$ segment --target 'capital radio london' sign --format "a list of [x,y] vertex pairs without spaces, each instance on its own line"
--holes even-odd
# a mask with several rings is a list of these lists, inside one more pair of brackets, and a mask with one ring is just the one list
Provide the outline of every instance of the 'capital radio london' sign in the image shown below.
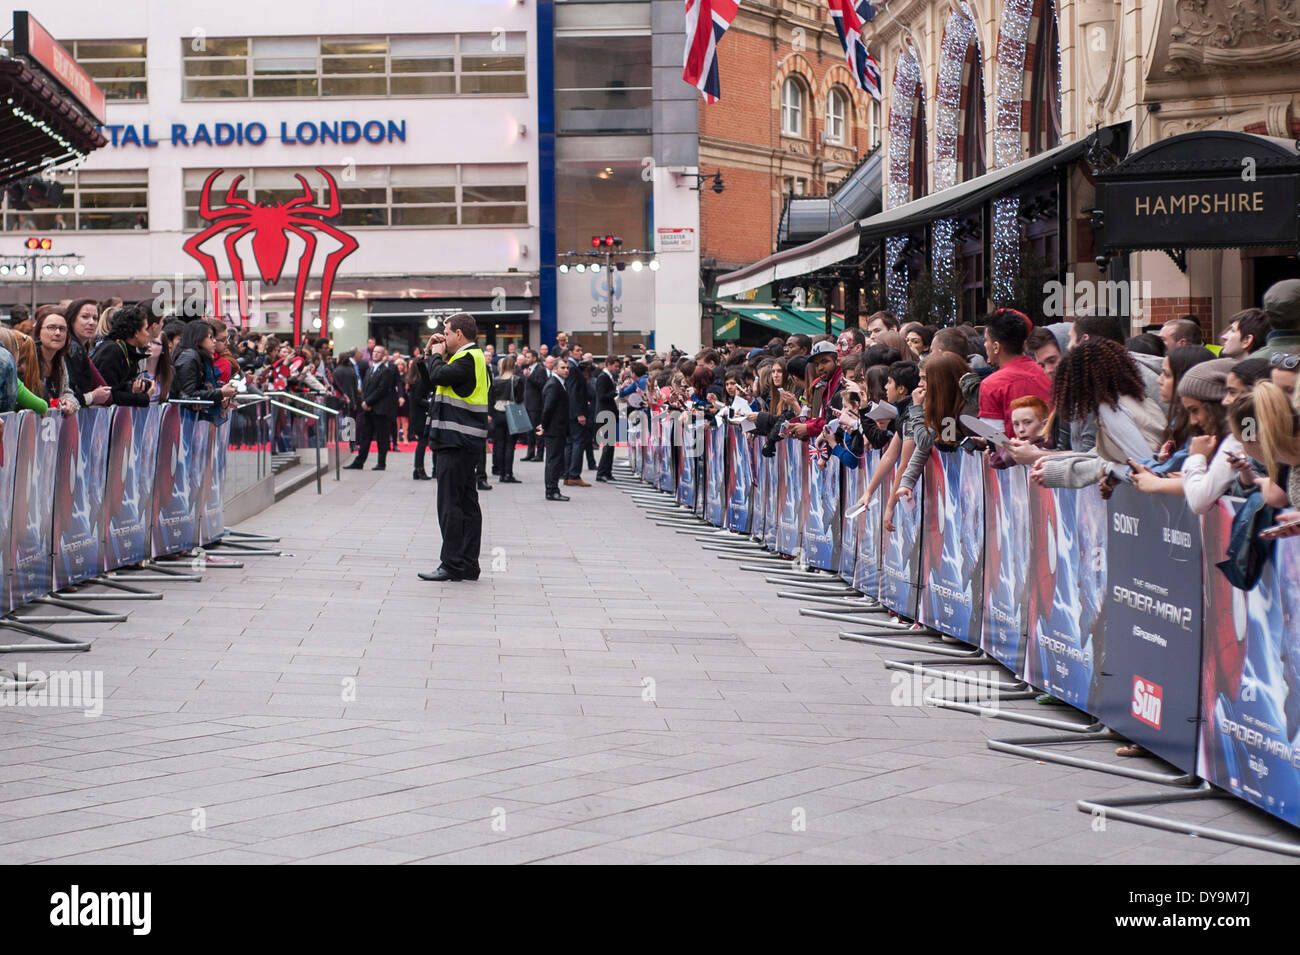
[[199,124],[171,123],[169,135],[153,136],[150,124],[113,124],[100,127],[112,147],[156,147],[164,143],[179,147],[202,146],[261,145],[269,139],[288,145],[300,144],[305,145],[334,143],[351,144],[363,141],[375,144],[406,141],[406,120],[328,121],[279,122],[278,137],[269,133],[266,125],[260,122]]

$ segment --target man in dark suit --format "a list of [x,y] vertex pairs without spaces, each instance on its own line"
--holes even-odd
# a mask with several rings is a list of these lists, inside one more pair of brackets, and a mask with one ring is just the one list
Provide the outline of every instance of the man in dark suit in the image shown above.
[[372,439],[376,442],[378,450],[378,460],[373,470],[385,470],[389,439],[398,407],[397,398],[398,370],[388,359],[386,349],[378,345],[373,350],[371,366],[362,386],[361,403],[362,414],[358,431],[359,455],[345,468],[359,470],[363,469]]
[[619,356],[611,355],[606,358],[604,368],[598,376],[595,383],[595,417],[596,437],[602,448],[596,475],[596,482],[613,482],[612,470],[615,446],[618,436],[617,382],[622,366]]
[[566,446],[569,430],[569,397],[564,383],[571,372],[566,361],[556,362],[555,370],[548,380],[544,389],[542,410],[536,431],[544,440],[546,501],[566,501],[570,498],[560,492],[559,483],[565,466]]
[[565,486],[589,487],[588,482],[583,481],[581,476],[586,435],[586,428],[590,420],[590,388],[580,364],[581,347],[574,344],[572,353],[567,362],[568,370],[564,383],[569,403],[569,417],[566,447]]
[[[350,349],[340,355],[333,371],[333,381],[336,389],[343,401],[343,413],[354,420],[355,424],[359,426],[361,396],[360,391],[361,380],[360,369],[355,362],[354,351]],[[354,432],[349,449],[355,453],[357,449],[356,433]]]
[[529,432],[527,453],[522,461],[540,461],[543,457],[543,440],[535,431],[536,426],[541,423],[541,417],[543,402],[543,391],[550,376],[548,370],[546,361],[539,358],[536,354],[530,350],[525,353],[531,356],[532,362],[526,373],[525,386],[525,408],[535,429]]

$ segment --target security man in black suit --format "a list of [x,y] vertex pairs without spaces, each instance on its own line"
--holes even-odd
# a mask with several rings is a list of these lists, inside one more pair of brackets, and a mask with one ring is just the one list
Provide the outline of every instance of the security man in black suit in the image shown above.
[[443,334],[431,336],[426,367],[433,390],[427,426],[435,458],[438,516],[442,538],[441,563],[433,573],[419,573],[419,578],[435,582],[478,580],[482,516],[478,500],[477,469],[484,457],[488,432],[490,382],[485,357],[477,342],[477,322],[470,314],[458,313],[445,321]]
[[[361,394],[361,377],[360,368],[355,363],[353,350],[349,349],[338,356],[338,360],[333,370],[333,380],[335,389],[343,400],[343,414],[353,419],[354,423],[359,426]],[[357,449],[357,434],[354,432],[349,449],[355,453]]]
[[618,437],[617,383],[622,365],[619,356],[611,355],[606,357],[604,370],[597,376],[594,387],[595,393],[595,437],[602,447],[596,474],[596,482],[613,482],[612,470],[615,447]]
[[372,353],[372,363],[362,385],[361,404],[362,413],[358,431],[358,442],[359,448],[357,456],[345,469],[363,470],[372,439],[376,442],[378,450],[378,460],[373,470],[385,470],[387,452],[397,410],[397,388],[399,373],[395,365],[388,360],[386,349],[377,345]]
[[570,498],[559,491],[559,483],[565,467],[566,447],[569,430],[569,398],[565,385],[567,377],[571,372],[567,361],[560,360],[555,363],[554,371],[544,389],[544,401],[536,433],[544,438],[546,501],[566,501]]
[[[525,382],[525,409],[534,428],[540,424],[543,404],[543,392],[550,376],[546,366],[546,362],[534,353],[534,362],[528,370]],[[543,459],[543,439],[533,430],[528,435],[528,451],[522,461],[539,461]]]

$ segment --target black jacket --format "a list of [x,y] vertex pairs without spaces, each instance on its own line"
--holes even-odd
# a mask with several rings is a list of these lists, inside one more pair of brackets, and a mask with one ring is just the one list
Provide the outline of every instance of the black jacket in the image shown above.
[[206,409],[197,406],[194,411],[218,410],[223,399],[220,386],[213,386],[207,381],[206,369],[212,362],[196,349],[190,348],[181,352],[175,361],[173,377],[171,385],[171,397],[201,400],[211,402],[213,409]]
[[90,359],[85,349],[74,337],[69,343],[68,349],[65,355],[65,361],[69,378],[69,386],[76,394],[78,400],[84,408],[86,404],[85,395],[95,388],[95,376]]
[[543,404],[540,423],[546,438],[566,438],[569,431],[569,400],[565,381],[556,376],[551,376],[543,390]]
[[564,383],[569,403],[569,416],[575,427],[579,426],[576,420],[580,415],[586,417],[589,425],[592,416],[591,411],[591,393],[590,386],[580,370],[571,362],[568,376]]
[[543,392],[549,378],[544,361],[538,361],[528,373],[526,382],[524,404],[530,416],[534,421],[541,413],[543,402]]
[[360,384],[356,370],[350,362],[342,362],[337,365],[333,372],[333,379],[336,389],[344,399],[346,412],[354,417],[359,410],[360,398]]
[[398,410],[397,397],[397,389],[399,373],[395,365],[387,361],[381,365],[372,365],[369,373],[366,377],[362,389],[362,401],[368,405],[372,414],[388,417],[396,416]]
[[495,407],[499,401],[508,402],[521,402],[524,396],[525,388],[524,378],[518,375],[514,375],[508,378],[502,377],[496,377],[492,379],[489,391],[489,414],[495,418],[498,414],[504,416],[504,412],[498,412]]
[[605,412],[617,418],[618,409],[617,404],[617,384],[609,374],[602,370],[596,377],[594,385],[596,417],[600,418]]
[[[149,392],[134,392],[130,386],[139,376],[140,362],[147,357],[147,353],[117,339],[105,339],[95,351],[91,359],[105,382],[112,389],[112,400],[114,404],[129,406],[147,406],[149,402]],[[173,390],[177,375],[173,374]]]

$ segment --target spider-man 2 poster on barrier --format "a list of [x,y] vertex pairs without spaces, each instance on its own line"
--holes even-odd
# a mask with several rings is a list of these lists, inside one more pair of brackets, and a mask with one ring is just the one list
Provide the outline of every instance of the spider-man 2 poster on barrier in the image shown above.
[[[894,532],[884,531],[880,601],[896,613],[913,620],[918,614],[922,508],[924,495],[924,483],[919,481],[910,500],[899,500],[894,507],[893,516]],[[892,486],[892,476],[886,481],[886,486]]]
[[227,418],[218,426],[211,426],[207,421],[200,421],[198,427],[209,426],[212,430],[202,486],[204,491],[200,508],[200,527],[199,544],[206,545],[216,540],[224,533],[223,494],[227,456],[226,451],[230,441],[231,419]]
[[1202,522],[1206,606],[1203,618],[1203,650],[1200,737],[1196,773],[1205,780],[1295,826],[1300,824],[1300,729],[1300,538],[1279,539],[1257,585],[1249,592],[1231,587],[1215,564],[1224,558],[1238,501],[1218,500]]
[[860,455],[856,469],[841,465],[842,504],[840,510],[840,554],[838,570],[840,578],[850,585],[853,583],[858,551],[858,536],[862,523],[862,514],[850,519],[849,514],[860,497],[865,486],[865,463]]
[[110,430],[113,412],[111,408],[88,408],[64,419],[60,431],[53,511],[53,539],[55,546],[53,585],[56,590],[90,579],[100,572],[100,550],[102,535],[103,498]]
[[728,472],[727,489],[727,528],[735,533],[748,534],[752,517],[753,489],[754,476],[750,441],[739,426],[731,425],[727,429],[727,453],[732,465]]
[[725,524],[726,487],[726,458],[725,425],[713,425],[705,427],[706,439],[704,445],[707,456],[705,475],[704,518],[709,524],[720,528]]
[[138,563],[150,556],[153,488],[160,428],[161,409],[157,405],[146,408],[120,407],[114,409],[109,445],[106,488],[104,498],[104,545],[101,549],[101,569],[106,570]]
[[802,538],[806,561],[811,567],[834,572],[837,568],[836,541],[839,517],[839,461],[831,455],[823,459],[808,460],[808,480],[802,508]]
[[18,606],[52,590],[52,523],[54,490],[60,430],[63,423],[59,415],[40,417],[29,414],[20,417],[12,515],[13,569],[10,580],[12,606]]
[[985,590],[980,645],[983,650],[1019,677],[1025,675],[1025,654],[1026,596],[1030,556],[1030,514],[1028,473],[1025,467],[1002,469],[984,467],[985,491]]
[[802,514],[802,501],[806,484],[807,457],[802,442],[787,438],[778,443],[778,458],[783,477],[778,518],[777,541],[779,552],[792,557],[799,552],[802,544],[800,523]]
[[923,593],[919,604],[920,622],[948,635],[978,645],[983,611],[983,563],[984,559],[983,472],[986,468],[982,457],[959,451],[940,451],[935,449],[924,470],[923,558]]
[[1082,490],[1030,488],[1031,526],[1034,534],[1028,597],[1026,680],[1036,687],[1094,716],[1099,710],[1099,683],[1096,675],[1103,655],[1106,588],[1107,507],[1096,485]]
[[[853,585],[856,590],[870,597],[879,598],[881,583],[881,548],[882,488],[878,487],[867,503],[867,508],[859,517],[860,524],[857,540],[857,553],[854,570]],[[872,448],[865,454],[859,472],[863,474],[862,490],[880,465],[881,452]],[[845,511],[852,510],[863,494],[860,490],[855,498],[846,500]]]
[[[13,507],[20,421],[24,413],[5,413],[0,416],[3,420],[3,435],[0,439],[3,455],[0,459],[0,515],[12,515]],[[13,542],[13,520],[6,520],[0,528],[0,613],[8,613],[16,606],[11,602],[9,581],[14,565]]]
[[697,470],[699,459],[694,450],[697,441],[702,442],[699,426],[692,422],[683,427],[683,452],[678,459],[678,466],[676,500],[679,505],[694,510],[697,503]]

